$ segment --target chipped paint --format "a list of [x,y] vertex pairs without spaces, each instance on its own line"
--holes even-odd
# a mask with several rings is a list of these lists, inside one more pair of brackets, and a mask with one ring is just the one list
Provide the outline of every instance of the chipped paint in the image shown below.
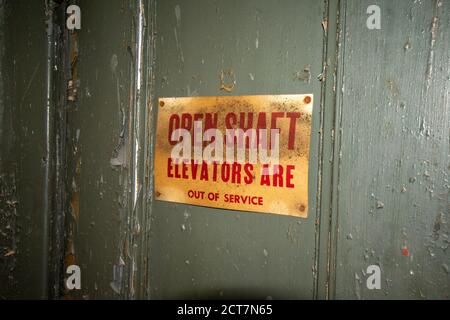
[[442,4],[441,0],[435,0],[435,6],[433,15],[430,27],[430,40],[428,56],[427,64],[426,81],[426,86],[427,90],[429,89],[431,80],[433,76],[434,54],[437,36],[438,28],[438,11]]
[[303,70],[296,72],[295,75],[294,79],[297,80],[305,82],[310,83],[311,78],[311,74],[310,65],[305,65],[303,69]]
[[221,70],[220,75],[220,85],[219,89],[224,91],[228,93],[232,92],[236,84],[236,80],[235,78],[234,71],[231,69],[224,69],[226,70]]

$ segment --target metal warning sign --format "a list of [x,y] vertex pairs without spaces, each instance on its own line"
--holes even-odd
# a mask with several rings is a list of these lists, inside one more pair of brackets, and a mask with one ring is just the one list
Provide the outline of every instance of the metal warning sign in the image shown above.
[[313,99],[312,93],[305,95],[281,95],[161,98],[159,100],[154,170],[155,186],[155,198],[159,200],[226,209],[278,214],[302,217],[307,217],[308,207],[308,165]]

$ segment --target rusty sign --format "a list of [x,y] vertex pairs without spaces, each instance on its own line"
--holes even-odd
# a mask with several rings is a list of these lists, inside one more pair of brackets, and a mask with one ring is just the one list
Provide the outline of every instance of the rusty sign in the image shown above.
[[280,95],[159,98],[154,171],[156,199],[173,202],[226,209],[307,217],[308,207],[308,165],[313,99],[312,93],[305,95]]

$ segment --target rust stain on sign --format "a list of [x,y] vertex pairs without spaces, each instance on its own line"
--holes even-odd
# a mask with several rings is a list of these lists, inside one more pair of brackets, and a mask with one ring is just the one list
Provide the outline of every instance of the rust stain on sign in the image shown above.
[[307,95],[296,95],[211,97],[160,98],[159,102],[157,134],[155,148],[155,198],[160,200],[226,209],[307,217],[308,209],[308,167],[313,97],[311,93]]

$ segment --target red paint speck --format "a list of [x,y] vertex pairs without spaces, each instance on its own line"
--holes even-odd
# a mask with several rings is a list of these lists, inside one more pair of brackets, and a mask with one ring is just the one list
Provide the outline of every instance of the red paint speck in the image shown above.
[[402,253],[403,255],[408,257],[409,256],[409,252],[408,248],[404,247],[402,249]]

